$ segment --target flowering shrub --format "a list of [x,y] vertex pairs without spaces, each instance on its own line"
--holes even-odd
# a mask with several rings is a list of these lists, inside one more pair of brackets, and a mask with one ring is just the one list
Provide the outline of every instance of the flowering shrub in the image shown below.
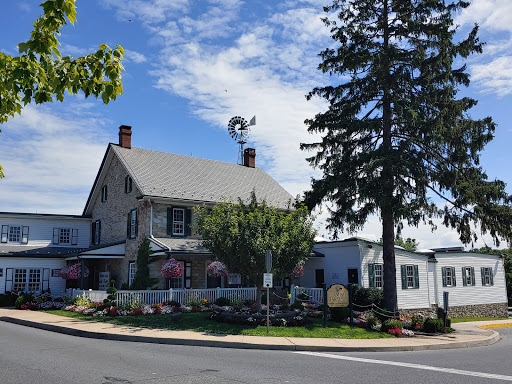
[[[68,266],[64,266],[61,270],[60,275],[63,279],[74,280],[81,278],[81,263],[75,263],[75,264]],[[86,265],[85,267],[84,265],[84,277],[88,277],[89,275],[89,270]]]
[[290,275],[293,278],[298,278],[304,275],[304,270],[303,266],[299,264],[293,269]]
[[391,328],[387,330],[387,333],[394,336],[398,337],[402,336],[402,331],[398,328]]
[[184,266],[183,262],[178,261],[174,259],[169,259],[164,262],[161,269],[162,276],[165,278],[169,278],[182,276],[184,271]]
[[412,337],[414,336],[414,332],[410,330],[404,329],[403,328],[402,333],[403,336]]
[[218,261],[214,261],[207,266],[207,274],[208,276],[217,278],[218,277],[227,277],[229,273],[225,265],[222,263]]

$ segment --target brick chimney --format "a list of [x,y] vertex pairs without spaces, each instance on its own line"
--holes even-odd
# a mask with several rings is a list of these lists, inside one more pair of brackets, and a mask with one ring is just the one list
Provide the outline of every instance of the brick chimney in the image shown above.
[[126,148],[131,148],[131,137],[132,133],[131,126],[123,125],[122,124],[119,128],[119,146]]
[[248,148],[244,150],[244,161],[243,165],[247,167],[255,168],[255,159],[256,153],[254,148]]

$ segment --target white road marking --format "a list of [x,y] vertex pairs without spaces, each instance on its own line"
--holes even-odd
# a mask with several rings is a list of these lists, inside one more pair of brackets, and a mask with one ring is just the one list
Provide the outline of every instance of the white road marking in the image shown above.
[[316,352],[299,351],[294,353],[300,354],[321,357],[343,360],[361,362],[365,363],[386,365],[402,367],[425,370],[448,373],[477,377],[508,381],[512,381],[512,376],[493,374],[480,372],[468,371],[456,369],[431,366],[410,363],[390,361],[370,359],[329,354]]

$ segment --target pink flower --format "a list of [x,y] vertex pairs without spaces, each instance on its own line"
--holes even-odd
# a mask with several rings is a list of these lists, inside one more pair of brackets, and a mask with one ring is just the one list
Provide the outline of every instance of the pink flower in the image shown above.
[[[81,278],[81,263],[74,263],[76,264],[66,266],[61,269],[60,276],[64,279],[71,279],[75,280]],[[88,277],[89,273],[89,269],[85,265],[84,267],[84,277]]]
[[296,278],[300,277],[304,275],[304,270],[303,266],[299,264],[293,270],[290,275],[292,278]]
[[183,262],[178,261],[172,258],[173,259],[166,260],[162,265],[161,272],[163,277],[167,278],[178,277],[183,275],[184,270],[184,266]]
[[229,273],[225,265],[222,263],[218,261],[214,261],[207,266],[207,275],[211,277],[227,277]]

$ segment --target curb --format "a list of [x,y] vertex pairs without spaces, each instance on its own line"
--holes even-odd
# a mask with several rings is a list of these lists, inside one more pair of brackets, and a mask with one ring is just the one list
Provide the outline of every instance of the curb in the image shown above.
[[502,323],[490,324],[478,326],[478,328],[484,329],[495,328],[506,327],[510,327],[512,326],[512,322],[507,322],[509,323]]
[[409,346],[384,346],[362,347],[299,345],[276,345],[236,342],[174,338],[158,338],[143,336],[124,335],[108,333],[86,331],[43,323],[3,316],[0,321],[68,335],[78,337],[116,341],[137,342],[159,344],[193,346],[224,348],[268,350],[301,351],[328,352],[389,352],[412,351],[455,349],[488,346],[496,343],[501,339],[499,333],[492,330],[486,330],[493,333],[484,339],[440,344],[428,344]]

